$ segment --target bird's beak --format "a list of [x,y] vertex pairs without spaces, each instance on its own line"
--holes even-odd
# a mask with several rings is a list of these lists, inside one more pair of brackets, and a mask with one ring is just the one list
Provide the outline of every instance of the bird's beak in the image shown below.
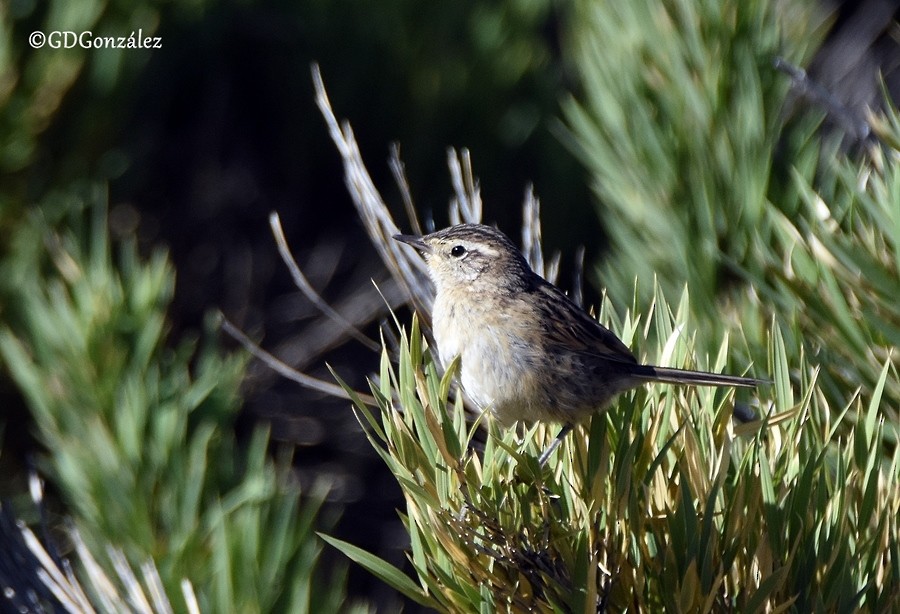
[[430,245],[423,241],[422,237],[414,235],[406,235],[398,234],[393,236],[393,239],[407,244],[424,253],[430,253],[433,251]]

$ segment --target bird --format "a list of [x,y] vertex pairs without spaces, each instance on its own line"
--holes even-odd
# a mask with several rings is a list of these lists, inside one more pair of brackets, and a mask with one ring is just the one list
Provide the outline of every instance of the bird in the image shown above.
[[483,411],[489,410],[502,425],[509,426],[517,421],[562,423],[562,428],[552,444],[540,456],[539,463],[542,467],[569,432],[588,417],[607,408],[618,394],[651,382],[700,386],[755,387],[763,381],[748,377],[641,364],[623,342],[562,291],[532,270],[522,253],[507,236],[495,228],[480,224],[459,224],[422,236],[397,234],[393,238],[422,252],[436,292],[432,310],[432,326],[439,363],[446,365],[456,357],[460,358],[459,380],[465,395]]

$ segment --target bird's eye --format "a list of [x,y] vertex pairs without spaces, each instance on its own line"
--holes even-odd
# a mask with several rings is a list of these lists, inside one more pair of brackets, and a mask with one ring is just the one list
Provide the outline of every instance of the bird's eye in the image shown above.
[[450,252],[451,256],[458,258],[462,257],[466,252],[466,248],[461,245],[457,245],[452,248]]

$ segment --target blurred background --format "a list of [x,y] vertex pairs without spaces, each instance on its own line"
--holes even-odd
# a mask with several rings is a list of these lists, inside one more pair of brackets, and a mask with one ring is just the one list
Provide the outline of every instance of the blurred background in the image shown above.
[[[387,165],[391,145],[397,142],[420,216],[437,229],[447,224],[446,206],[452,192],[446,164],[448,146],[469,148],[485,201],[485,219],[517,239],[523,194],[530,184],[542,202],[545,252],[562,252],[561,286],[571,288],[577,247],[586,247],[586,302],[595,303],[604,285],[601,264],[609,246],[602,177],[583,154],[585,139],[569,105],[591,96],[590,72],[583,69],[579,29],[585,3],[560,0],[470,1],[425,4],[411,0],[183,0],[134,2],[3,0],[0,10],[0,250],[10,260],[20,220],[39,215],[62,219],[61,210],[38,211],[47,194],[101,184],[108,190],[109,228],[115,240],[135,240],[144,257],[162,245],[169,251],[176,273],[175,295],[168,314],[172,338],[202,330],[208,312],[219,310],[268,350],[301,371],[331,381],[326,362],[357,390],[367,390],[366,376],[378,368],[378,354],[337,332],[292,284],[268,228],[268,213],[279,212],[289,242],[308,280],[331,305],[375,339],[387,309],[370,280],[389,283],[345,190],[341,163],[314,102],[310,65],[318,61],[337,116],[350,120],[374,180],[400,220],[403,206]],[[295,446],[294,464],[301,487],[323,478],[331,485],[324,514],[337,520],[331,533],[402,566],[407,537],[396,512],[404,507],[398,486],[371,448],[347,403],[304,390],[252,362],[243,381],[243,407],[235,428],[240,439],[259,421],[271,423],[273,440]],[[892,93],[897,87],[896,2],[796,3],[805,23],[784,28],[809,34],[792,59],[808,61],[809,73],[858,114],[881,103],[879,70]],[[20,482],[26,456],[41,452],[24,401],[5,373],[0,372],[4,440],[0,460],[6,485]],[[138,29],[161,40],[161,49],[32,49],[27,38],[35,30],[93,31],[96,35],[127,36]],[[349,593],[377,604],[397,603],[395,594],[357,567],[350,567]],[[0,280],[2,318],[14,323],[18,315],[8,280]],[[774,73],[766,87],[788,89],[789,79]],[[612,298],[627,306],[633,298],[621,291]],[[676,289],[686,280],[670,279]]]

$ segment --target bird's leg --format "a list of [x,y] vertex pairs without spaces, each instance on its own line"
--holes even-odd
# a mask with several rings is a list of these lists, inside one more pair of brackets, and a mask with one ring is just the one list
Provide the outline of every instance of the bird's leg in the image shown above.
[[574,425],[567,422],[561,429],[549,447],[541,454],[538,460],[539,466],[543,467],[546,463],[550,456],[559,446],[568,433],[573,429]]

